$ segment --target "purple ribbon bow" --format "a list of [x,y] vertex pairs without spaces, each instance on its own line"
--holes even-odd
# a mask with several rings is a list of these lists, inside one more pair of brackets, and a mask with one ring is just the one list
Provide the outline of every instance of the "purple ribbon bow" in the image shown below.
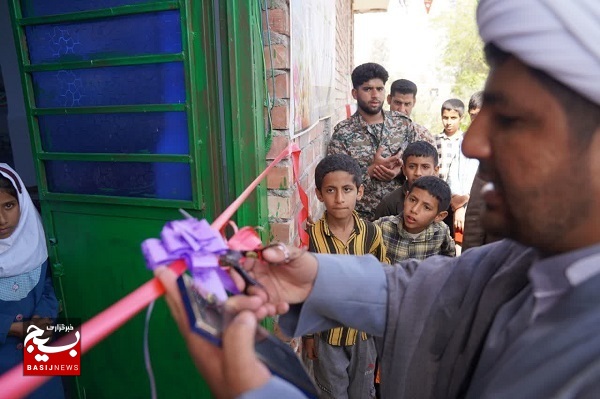
[[239,291],[228,274],[219,267],[219,257],[229,250],[227,244],[218,231],[214,230],[206,220],[200,220],[193,218],[188,219],[172,221],[165,224],[161,233],[161,239],[152,238],[144,241],[141,246],[143,254],[146,260],[147,267],[152,270],[159,266],[168,264],[179,259],[183,259],[191,272],[196,286],[200,292],[206,292],[214,294],[219,301],[225,301],[227,297],[227,291],[237,294]]

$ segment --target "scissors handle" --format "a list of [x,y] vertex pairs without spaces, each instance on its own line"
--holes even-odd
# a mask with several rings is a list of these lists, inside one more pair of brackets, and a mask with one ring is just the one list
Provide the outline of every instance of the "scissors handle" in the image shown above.
[[220,261],[222,265],[232,267],[242,278],[246,285],[246,286],[242,292],[247,293],[247,289],[251,286],[255,286],[262,287],[262,285],[251,276],[248,273],[241,265],[241,258],[247,257],[258,258],[258,253],[255,251],[238,251],[229,249],[225,254],[220,256]]

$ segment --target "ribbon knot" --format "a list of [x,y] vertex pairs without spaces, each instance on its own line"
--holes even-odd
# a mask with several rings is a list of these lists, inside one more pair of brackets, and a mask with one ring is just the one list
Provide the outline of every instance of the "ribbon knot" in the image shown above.
[[218,300],[222,301],[226,300],[228,291],[235,294],[240,293],[229,276],[219,265],[219,257],[227,252],[228,246],[224,238],[203,219],[188,218],[188,219],[172,221],[165,224],[160,235],[161,239],[152,238],[145,240],[142,244],[142,250],[148,268],[152,270],[159,266],[168,264],[182,258],[186,263],[200,292],[206,292],[214,294]]

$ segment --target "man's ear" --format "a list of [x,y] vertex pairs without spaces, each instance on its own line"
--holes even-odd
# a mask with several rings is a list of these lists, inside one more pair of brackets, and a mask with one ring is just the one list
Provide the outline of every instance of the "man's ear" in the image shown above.
[[434,167],[434,174],[435,172],[434,176],[439,177],[439,173],[440,165],[438,165]]
[[355,99],[356,101],[357,97],[357,90],[353,88],[351,92],[353,99]]
[[387,101],[388,105],[391,105],[392,103],[392,97],[390,93],[387,97]]
[[321,191],[317,188],[315,188],[315,192],[317,199],[321,202],[325,201],[323,199],[323,197]]
[[448,215],[448,212],[446,211],[440,211],[436,217],[435,217],[434,221],[436,222],[440,222],[444,220]]
[[364,186],[362,183],[358,188],[357,196],[357,200],[359,200],[363,197],[364,193]]

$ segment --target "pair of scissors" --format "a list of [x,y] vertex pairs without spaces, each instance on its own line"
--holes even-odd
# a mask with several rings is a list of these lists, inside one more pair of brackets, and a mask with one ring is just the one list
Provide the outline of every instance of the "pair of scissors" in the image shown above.
[[233,268],[242,278],[245,284],[244,293],[247,293],[247,289],[251,286],[255,286],[262,287],[262,285],[251,276],[248,273],[241,265],[241,260],[244,258],[249,258],[260,259],[262,249],[258,249],[254,251],[243,251],[228,249],[227,252],[219,257],[220,264],[223,266],[228,266]]

